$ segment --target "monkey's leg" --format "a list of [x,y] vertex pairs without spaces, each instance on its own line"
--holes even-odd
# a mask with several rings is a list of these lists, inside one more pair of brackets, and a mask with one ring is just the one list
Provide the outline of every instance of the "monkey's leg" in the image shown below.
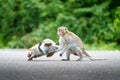
[[75,61],[80,61],[84,58],[83,57],[81,53],[77,53],[80,58],[79,58]]
[[64,61],[69,61],[70,59],[70,53],[71,53],[69,49],[66,51],[66,55],[67,59],[61,59]]
[[76,47],[74,52],[76,53],[74,54],[80,57],[75,61],[80,61],[84,58],[83,57],[81,50],[77,47],[77,49]]
[[36,58],[41,56],[43,55],[34,55],[33,58]]

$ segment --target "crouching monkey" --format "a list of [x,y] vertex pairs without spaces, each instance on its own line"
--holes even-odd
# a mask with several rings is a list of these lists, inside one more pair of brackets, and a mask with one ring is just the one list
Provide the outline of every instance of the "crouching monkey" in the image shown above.
[[28,56],[28,61],[33,60],[31,59],[35,58],[45,55],[48,57],[51,57],[55,52],[58,47],[55,43],[55,42],[50,39],[44,39],[46,40],[42,40],[44,41],[35,45],[30,48],[27,56]]

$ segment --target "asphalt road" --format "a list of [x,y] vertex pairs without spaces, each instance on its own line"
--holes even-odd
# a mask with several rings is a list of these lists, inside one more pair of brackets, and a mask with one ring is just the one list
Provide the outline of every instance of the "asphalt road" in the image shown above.
[[[85,58],[81,61],[74,61],[79,57],[73,56],[71,56],[71,61],[61,61],[58,53],[53,56],[54,57],[46,58],[45,56],[37,58],[32,61],[27,61],[27,50],[22,49],[20,50],[8,50],[0,49],[0,80],[120,80],[120,51],[88,51],[89,54],[94,58],[105,58],[108,60],[101,60],[91,61],[86,58]],[[65,56],[64,54],[62,58],[66,57]]]

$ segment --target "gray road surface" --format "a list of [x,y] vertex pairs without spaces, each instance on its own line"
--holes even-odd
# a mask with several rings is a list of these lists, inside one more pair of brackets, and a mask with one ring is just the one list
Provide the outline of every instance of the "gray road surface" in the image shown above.
[[59,60],[65,57],[65,55],[64,54],[62,58],[60,58],[58,53],[53,56],[54,57],[46,58],[45,56],[37,58],[32,61],[27,61],[27,56],[26,58],[27,52],[28,51],[23,49],[19,50],[8,50],[0,49],[0,80],[120,80],[120,52],[118,51],[88,51],[89,54],[94,58],[107,58],[107,60],[101,60],[91,61],[86,58],[85,57],[83,61],[74,61],[79,57],[73,56],[71,56],[71,61],[61,61]]

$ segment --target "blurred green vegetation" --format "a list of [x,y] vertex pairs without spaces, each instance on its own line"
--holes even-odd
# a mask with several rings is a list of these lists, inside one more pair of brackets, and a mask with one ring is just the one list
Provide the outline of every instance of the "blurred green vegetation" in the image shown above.
[[57,43],[58,43],[58,36],[56,32],[58,27],[63,25],[76,34],[83,40],[87,49],[116,49],[120,50],[120,1],[118,0],[0,0],[0,48],[28,48],[44,39],[49,38],[53,40]]

